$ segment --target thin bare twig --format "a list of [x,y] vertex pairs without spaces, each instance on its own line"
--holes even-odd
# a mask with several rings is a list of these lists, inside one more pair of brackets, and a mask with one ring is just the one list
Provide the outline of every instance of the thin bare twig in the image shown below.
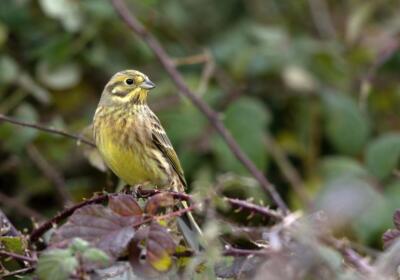
[[224,197],[224,200],[228,202],[232,207],[235,207],[241,209],[245,209],[253,213],[257,213],[265,217],[271,218],[271,217],[278,220],[282,220],[283,216],[279,213],[266,207],[260,206],[243,200],[231,198]]
[[108,200],[108,198],[113,194],[101,194],[103,195],[96,196],[90,199],[84,201],[78,204],[66,209],[34,230],[32,232],[29,238],[30,241],[33,242],[37,241],[40,237],[54,225],[59,223],[66,218],[70,216],[78,209],[90,204],[95,204],[104,202]]
[[[222,255],[227,256],[237,256],[235,257],[244,256],[250,256],[254,255],[265,256],[269,252],[265,249],[254,249],[256,250],[248,249],[242,249],[229,246],[226,246],[222,252]],[[192,251],[186,251],[182,252],[174,253],[174,256],[178,258],[185,257],[192,257],[196,255],[196,253]]]
[[328,237],[323,240],[323,241],[327,242],[326,243],[334,248],[340,252],[344,258],[346,260],[357,269],[357,270],[365,275],[370,275],[374,272],[374,268],[361,256],[349,246],[348,245],[346,241],[338,240],[332,237]]
[[77,140],[80,142],[84,143],[93,147],[97,146],[91,141],[81,136],[69,133],[62,130],[44,126],[44,125],[22,121],[16,119],[11,117],[0,114],[0,124],[2,120],[3,121],[17,125],[25,127],[29,127],[32,128],[46,132],[59,135]]
[[[260,206],[243,200],[232,198],[224,197],[223,199],[227,202],[233,207],[239,209],[244,209],[248,211],[253,213],[257,213],[265,217],[272,218],[279,220],[283,218],[279,213],[266,207]],[[169,193],[176,199],[184,200],[190,202],[194,201],[193,200],[191,195],[184,193],[168,191],[162,191],[153,189],[151,190],[145,190],[138,188],[135,194],[138,197],[147,197],[155,195],[163,192]]]
[[0,204],[2,204],[9,208],[14,209],[22,215],[30,219],[33,218],[40,221],[46,219],[45,217],[35,210],[28,207],[15,198],[9,196],[1,192],[0,193]]
[[31,144],[27,148],[27,153],[31,159],[40,170],[43,174],[46,177],[53,183],[59,195],[62,200],[62,203],[69,203],[73,200],[70,194],[67,190],[67,186],[63,177],[44,157],[36,147],[35,145]]
[[0,251],[0,256],[3,256],[12,258],[17,260],[26,261],[32,263],[36,263],[37,261],[36,259],[26,256],[14,253],[1,250]]
[[36,268],[32,267],[26,267],[28,268],[24,268],[7,273],[6,273],[2,275],[0,275],[1,279],[4,279],[6,277],[17,276],[15,275],[24,274],[32,271]]
[[304,204],[310,208],[312,208],[312,203],[310,198],[304,187],[304,184],[300,176],[297,171],[292,165],[286,155],[271,136],[271,135],[267,134],[265,138],[266,147],[270,152],[276,163],[282,172],[283,175],[297,194],[300,199]]
[[319,35],[323,38],[330,39],[334,39],[337,37],[335,28],[332,22],[331,14],[330,14],[329,10],[328,5],[325,0],[308,0],[312,17],[314,24],[318,31]]
[[223,250],[223,255],[226,256],[237,256],[235,257],[241,256],[245,256],[258,255],[267,256],[265,255],[269,252],[265,249],[257,249],[259,250],[244,249],[236,248],[229,246]]
[[204,66],[202,73],[200,82],[197,89],[197,93],[199,96],[203,96],[206,91],[207,91],[210,80],[215,70],[215,62],[210,51],[211,50],[206,49],[204,52],[204,55],[206,58]]
[[176,69],[175,64],[155,37],[145,29],[143,25],[139,22],[135,16],[129,12],[128,8],[123,0],[110,0],[117,12],[130,29],[146,43],[154,53],[181,93],[189,99],[208,119],[227,144],[230,149],[235,156],[249,171],[256,179],[264,190],[268,193],[279,208],[286,214],[290,211],[276,190],[274,185],[267,180],[263,174],[248,157],[242,150],[230,133],[225,127],[219,117],[217,112],[212,109],[199,97],[190,90],[180,73]]

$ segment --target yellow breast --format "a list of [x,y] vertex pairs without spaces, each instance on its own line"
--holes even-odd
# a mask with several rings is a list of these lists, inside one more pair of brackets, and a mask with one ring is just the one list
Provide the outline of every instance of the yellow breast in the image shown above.
[[95,118],[94,128],[96,144],[104,160],[110,169],[127,184],[132,185],[148,182],[158,185],[164,184],[168,177],[160,169],[160,165],[157,159],[161,156],[147,142],[151,139],[146,139],[143,125],[141,121],[130,116],[127,120],[120,117],[110,121],[105,118]]

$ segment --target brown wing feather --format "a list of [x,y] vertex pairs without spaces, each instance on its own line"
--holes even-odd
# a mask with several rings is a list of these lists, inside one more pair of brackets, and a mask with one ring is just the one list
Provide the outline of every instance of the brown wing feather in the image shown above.
[[178,176],[180,180],[184,187],[188,186],[184,177],[184,173],[182,168],[178,157],[169,139],[161,125],[157,117],[153,113],[152,118],[152,138],[155,145],[162,153],[168,160],[171,165]]

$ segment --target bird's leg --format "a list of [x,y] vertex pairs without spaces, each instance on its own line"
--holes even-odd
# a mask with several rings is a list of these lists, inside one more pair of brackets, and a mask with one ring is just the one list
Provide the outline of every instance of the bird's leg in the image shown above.
[[122,193],[127,194],[131,194],[132,190],[131,192],[131,186],[128,184],[126,184],[122,187],[121,192]]

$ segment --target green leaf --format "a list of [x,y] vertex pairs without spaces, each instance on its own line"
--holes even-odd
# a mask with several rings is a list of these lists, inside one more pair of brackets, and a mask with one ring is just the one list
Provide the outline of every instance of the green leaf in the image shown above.
[[[264,140],[265,135],[265,131],[269,122],[270,116],[268,112],[257,100],[245,97],[240,99],[228,108],[224,117],[224,123],[234,138],[242,149],[257,166],[257,167],[263,170],[267,167],[267,151]],[[224,170],[240,173],[246,173],[246,170],[236,158],[223,140],[216,134],[212,139],[212,148],[220,167]]]
[[393,133],[383,135],[369,143],[366,150],[366,162],[368,170],[374,175],[380,179],[383,179],[391,174],[391,173],[396,167],[399,161],[400,155],[400,134],[391,134]]
[[18,66],[14,59],[9,56],[3,54],[0,58],[0,82],[5,83],[10,83],[16,81],[18,77],[18,70],[19,72]]
[[83,258],[88,261],[102,264],[106,264],[108,263],[110,259],[108,255],[106,253],[99,249],[95,248],[90,248],[86,250],[82,255]]
[[325,130],[326,135],[330,143],[340,152],[346,154],[353,155],[357,153],[361,150],[368,139],[369,133],[369,125],[367,119],[353,100],[346,96],[329,91],[323,94],[324,110],[326,123]]
[[360,178],[367,175],[367,172],[360,163],[353,159],[349,157],[341,156],[329,156],[331,157],[326,157],[322,159],[320,166],[320,171],[322,175],[326,181],[337,178],[350,177],[358,177]]
[[78,262],[69,249],[53,249],[42,254],[39,258],[36,271],[38,276],[42,280],[65,280],[70,279],[70,276],[75,270],[78,266]]
[[90,245],[87,241],[80,238],[74,238],[70,247],[74,252],[83,252],[88,249]]
[[22,237],[0,236],[0,243],[1,247],[5,249],[6,251],[15,253],[19,254],[23,254],[25,250],[27,247],[27,240]]
[[44,88],[37,83],[26,73],[21,73],[18,77],[18,82],[19,86],[31,94],[35,99],[44,104],[48,104],[51,103],[51,97],[49,92]]
[[47,86],[52,89],[57,90],[63,90],[68,89],[75,86],[80,82],[81,78],[81,69],[79,65],[73,63],[65,64],[56,67],[51,65],[45,61],[38,64],[37,71],[37,75],[40,81]]
[[[12,124],[0,124],[0,138],[5,139],[4,145],[7,149],[14,152],[18,152],[22,150],[38,136],[38,130],[32,128],[10,125]],[[34,108],[28,103],[23,103],[17,108],[16,112],[15,117],[20,120],[34,123],[38,120],[38,115]]]
[[39,0],[42,9],[47,16],[60,20],[64,28],[68,31],[74,32],[79,30],[83,25],[83,16],[78,2],[71,0]]

